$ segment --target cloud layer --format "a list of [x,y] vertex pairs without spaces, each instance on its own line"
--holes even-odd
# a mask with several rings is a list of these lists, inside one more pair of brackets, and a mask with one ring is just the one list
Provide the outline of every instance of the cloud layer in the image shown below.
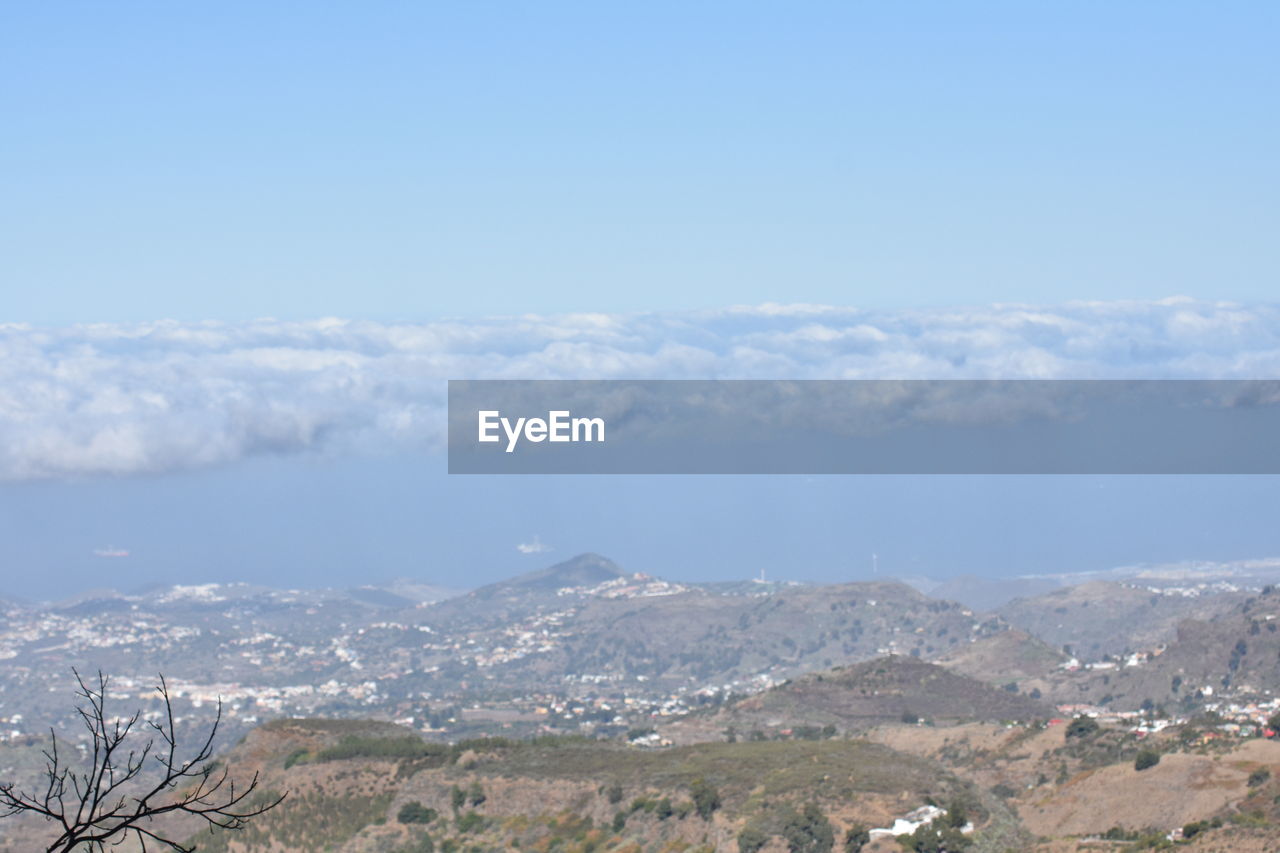
[[222,464],[257,455],[321,450],[339,452],[370,447],[443,447],[445,379],[706,378],[1280,378],[1280,307],[1175,299],[1154,302],[1085,302],[1048,307],[1021,305],[888,312],[819,305],[741,306],[712,311],[626,315],[583,314],[511,317],[414,325],[328,319],[304,322],[97,324],[52,329],[0,324],[0,480],[18,480],[157,473]]

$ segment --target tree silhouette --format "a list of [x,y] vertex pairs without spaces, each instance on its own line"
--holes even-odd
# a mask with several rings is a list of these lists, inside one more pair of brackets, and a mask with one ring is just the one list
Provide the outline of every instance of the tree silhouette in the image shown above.
[[181,758],[170,694],[163,675],[156,689],[165,707],[162,721],[142,720],[140,710],[127,719],[108,716],[106,705],[108,678],[99,670],[94,687],[73,670],[79,687],[77,713],[90,737],[86,763],[69,764],[52,729],[40,788],[31,794],[10,783],[0,784],[0,818],[23,814],[40,815],[60,832],[45,849],[47,853],[70,851],[101,851],[133,838],[143,850],[167,850],[190,853],[196,849],[165,835],[170,827],[156,824],[159,818],[186,816],[202,819],[209,831],[241,829],[251,819],[279,805],[285,796],[254,797],[260,780],[256,772],[248,784],[240,787],[211,761],[222,710],[221,700],[209,734],[191,758]]

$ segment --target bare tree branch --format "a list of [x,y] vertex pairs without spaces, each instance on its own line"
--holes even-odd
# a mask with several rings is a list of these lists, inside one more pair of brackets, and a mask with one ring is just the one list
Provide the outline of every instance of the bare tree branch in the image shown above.
[[42,752],[45,759],[42,789],[33,795],[8,783],[0,784],[0,818],[26,813],[38,815],[56,826],[60,834],[47,846],[46,853],[65,853],[76,850],[101,851],[133,838],[143,850],[158,849],[189,853],[196,849],[165,835],[154,823],[159,817],[188,815],[203,820],[209,829],[239,830],[254,818],[281,804],[286,795],[255,798],[260,779],[256,772],[247,785],[237,787],[225,767],[216,773],[211,762],[222,712],[221,700],[208,735],[190,758],[182,759],[170,691],[162,674],[156,688],[164,707],[162,721],[142,720],[141,710],[128,718],[108,717],[106,704],[109,679],[99,670],[95,683],[88,683],[73,669],[78,686],[76,711],[89,736],[86,769],[78,772],[64,761],[56,733],[51,729],[49,747]]

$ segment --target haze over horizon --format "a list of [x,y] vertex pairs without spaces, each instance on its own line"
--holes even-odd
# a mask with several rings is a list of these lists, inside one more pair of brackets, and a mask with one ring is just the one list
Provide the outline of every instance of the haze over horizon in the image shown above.
[[[113,594],[134,598],[160,593],[170,599],[172,592],[198,601],[211,587],[224,593],[237,588],[318,592],[369,589],[396,590],[431,596],[430,601],[444,600],[490,586],[519,582],[583,564],[603,564],[616,569],[623,578],[642,575],[679,584],[762,584],[794,587],[886,582],[902,583],[928,596],[961,601],[948,590],[962,590],[976,598],[1004,601],[1036,596],[1053,589],[1093,582],[1142,583],[1144,578],[1157,578],[1162,586],[1171,586],[1181,577],[1189,583],[1217,583],[1230,576],[1253,580],[1280,575],[1280,556],[1226,561],[1196,561],[1118,566],[1107,569],[1020,575],[1002,578],[966,573],[940,578],[923,575],[896,574],[878,571],[878,555],[872,555],[871,566],[863,575],[817,581],[796,578],[776,579],[763,570],[753,577],[723,577],[714,579],[664,576],[620,565],[603,554],[583,552],[560,558],[548,558],[541,563],[516,568],[514,573],[471,586],[447,586],[427,583],[412,577],[367,577],[346,586],[306,585],[282,587],[259,581],[209,579],[201,582],[171,583],[152,581],[130,587],[105,586],[73,590],[62,590],[59,598],[39,600],[10,596],[0,601],[21,604],[55,605]],[[566,587],[583,585],[565,582]],[[1007,581],[1019,582],[1002,586]]]

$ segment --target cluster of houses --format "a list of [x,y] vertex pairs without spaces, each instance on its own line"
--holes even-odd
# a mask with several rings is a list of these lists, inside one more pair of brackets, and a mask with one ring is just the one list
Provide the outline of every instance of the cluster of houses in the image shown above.
[[[1205,703],[1204,710],[1217,715],[1218,721],[1209,729],[1198,734],[1201,741],[1229,738],[1277,737],[1280,733],[1269,727],[1269,720],[1280,711],[1280,696],[1272,699],[1236,701],[1225,700]],[[1050,721],[1050,725],[1063,724],[1073,717],[1084,716],[1124,728],[1141,736],[1157,733],[1168,728],[1185,725],[1189,719],[1185,717],[1160,717],[1141,711],[1114,711],[1104,706],[1084,704],[1061,704],[1056,707],[1063,716]]]

